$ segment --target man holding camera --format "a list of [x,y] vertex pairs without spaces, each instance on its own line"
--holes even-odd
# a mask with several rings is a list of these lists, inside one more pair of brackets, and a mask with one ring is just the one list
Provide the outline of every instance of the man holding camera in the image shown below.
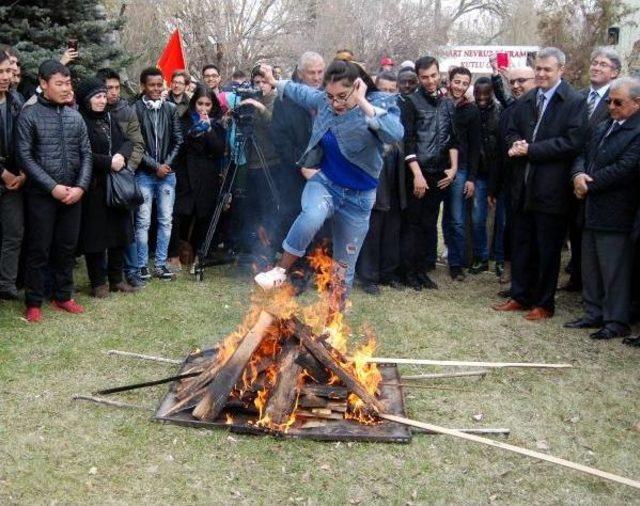
[[272,175],[279,170],[280,161],[272,139],[271,128],[271,121],[276,95],[275,90],[267,83],[259,66],[255,66],[251,74],[251,83],[244,83],[237,87],[235,91],[227,95],[227,100],[233,112],[234,120],[231,143],[235,161],[242,169],[240,180],[244,180],[244,195],[239,206],[240,234],[240,248],[254,257],[251,261],[270,262],[274,252],[271,246],[277,220],[278,196]]

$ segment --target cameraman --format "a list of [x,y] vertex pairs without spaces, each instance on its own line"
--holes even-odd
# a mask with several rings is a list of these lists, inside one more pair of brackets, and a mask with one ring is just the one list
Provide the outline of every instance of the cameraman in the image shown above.
[[272,139],[271,130],[271,120],[276,94],[274,88],[266,82],[265,77],[258,65],[252,71],[250,83],[243,83],[233,92],[225,94],[233,113],[234,123],[232,129],[230,142],[234,160],[239,166],[239,187],[244,189],[238,211],[239,213],[236,230],[241,250],[254,256],[253,260],[265,265],[270,262],[274,254],[274,250],[269,244],[272,240],[277,219],[276,215],[277,201],[272,183],[275,172],[279,170],[280,161]]

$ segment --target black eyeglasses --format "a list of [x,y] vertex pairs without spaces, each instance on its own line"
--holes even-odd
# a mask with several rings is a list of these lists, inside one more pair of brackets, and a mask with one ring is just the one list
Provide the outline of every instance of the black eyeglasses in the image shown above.
[[529,78],[521,78],[511,79],[509,80],[509,84],[513,87],[516,83],[521,85],[530,80],[535,79],[531,77]]
[[613,99],[609,97],[608,96],[605,100],[605,102],[609,105],[613,104],[612,105],[616,107],[620,107],[624,105],[624,103],[628,100],[618,99],[617,98]]
[[335,97],[329,94],[326,95],[326,98],[330,105],[331,104],[342,105],[346,104],[348,100],[355,90],[355,88],[351,88],[353,89],[345,96],[341,97]]

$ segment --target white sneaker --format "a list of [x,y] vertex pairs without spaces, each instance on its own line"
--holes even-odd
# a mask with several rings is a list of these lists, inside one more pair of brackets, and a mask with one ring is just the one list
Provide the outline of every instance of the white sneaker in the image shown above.
[[287,279],[286,272],[284,268],[280,267],[276,267],[266,272],[262,272],[258,274],[254,277],[255,282],[264,290],[270,290],[278,287],[285,283]]

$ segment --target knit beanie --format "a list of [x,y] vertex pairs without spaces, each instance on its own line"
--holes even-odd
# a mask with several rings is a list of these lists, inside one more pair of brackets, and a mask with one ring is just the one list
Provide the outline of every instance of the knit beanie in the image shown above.
[[86,108],[87,110],[91,110],[90,104],[89,102],[92,97],[100,93],[106,93],[107,89],[106,86],[102,80],[95,78],[89,78],[80,82],[76,90],[76,102],[82,107]]

